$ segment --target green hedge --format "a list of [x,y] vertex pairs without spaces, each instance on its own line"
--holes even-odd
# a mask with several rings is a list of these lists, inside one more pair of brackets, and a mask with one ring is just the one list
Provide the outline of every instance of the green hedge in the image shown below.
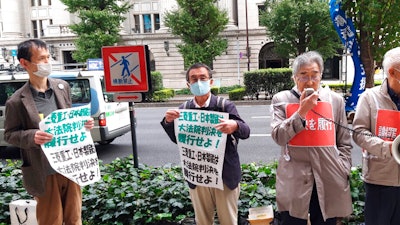
[[[133,156],[121,159],[117,159],[109,164],[99,164],[102,176],[100,181],[83,188],[83,212],[84,225],[123,225],[144,224],[156,225],[177,224],[186,218],[193,218],[194,214],[189,197],[188,187],[182,175],[181,166],[167,164],[161,167],[152,167],[140,164],[138,169],[133,167]],[[243,177],[241,183],[241,191],[239,205],[239,216],[243,222],[248,216],[248,208],[272,204],[276,210],[275,199],[275,179],[277,162],[267,164],[250,163],[242,165]],[[0,163],[1,172],[0,179],[0,225],[10,224],[10,218],[8,205],[11,201],[19,199],[33,199],[26,192],[22,186],[22,177],[20,167],[21,161],[7,160],[7,163]],[[364,192],[363,183],[360,178],[361,167],[354,167],[350,178],[354,211],[351,217],[343,220],[343,224],[359,224],[363,219]]]
[[[331,90],[335,90],[342,91],[345,89],[345,84],[341,82],[336,83],[328,84],[327,84]],[[350,91],[352,87],[352,83],[347,83],[346,86],[346,91],[349,92],[350,92]],[[376,80],[378,81],[374,81],[374,85],[377,86],[382,84],[382,80]],[[322,83],[324,83],[323,80]]]
[[157,102],[163,102],[168,100],[169,99],[174,97],[175,95],[175,91],[172,89],[164,89],[156,91],[155,91],[152,96],[152,101]]
[[263,69],[250,71],[244,73],[244,84],[246,88],[246,92],[251,98],[256,97],[260,92],[264,91],[266,95],[271,95],[271,96],[280,91],[292,88],[294,85],[292,78],[292,69],[288,68],[271,68],[267,69]]
[[160,93],[161,90],[163,90],[162,74],[158,71],[151,71],[150,78],[151,84],[150,91],[145,94],[145,97],[144,101],[161,101],[166,100],[165,98],[169,99],[169,96],[165,96],[163,95],[164,93],[162,92]]
[[228,92],[229,96],[229,99],[234,101],[237,100],[242,100],[246,93],[246,89],[244,88],[237,88],[235,89],[234,89]]

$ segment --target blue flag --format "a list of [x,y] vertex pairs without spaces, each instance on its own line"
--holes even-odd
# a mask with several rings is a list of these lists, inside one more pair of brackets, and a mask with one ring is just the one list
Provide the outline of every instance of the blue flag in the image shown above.
[[359,46],[356,39],[356,31],[352,22],[351,18],[347,18],[343,10],[341,10],[341,0],[330,0],[330,13],[331,19],[336,30],[342,42],[346,46],[346,51],[350,53],[354,64],[354,71],[355,71],[353,83],[350,91],[351,95],[346,98],[346,111],[354,111],[361,93],[365,91],[366,77],[365,71],[363,65],[361,61],[360,56]]

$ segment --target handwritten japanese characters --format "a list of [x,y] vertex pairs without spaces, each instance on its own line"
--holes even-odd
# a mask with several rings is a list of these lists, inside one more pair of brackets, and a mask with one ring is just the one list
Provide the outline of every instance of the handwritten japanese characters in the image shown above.
[[196,185],[212,187],[223,189],[222,172],[227,135],[217,130],[214,126],[219,123],[219,119],[228,119],[228,114],[219,112],[202,110],[180,110],[180,117],[175,122],[175,133],[177,138],[177,142],[180,153],[181,162],[184,176],[187,181]]
[[90,105],[88,105],[66,109],[62,109],[55,111],[42,120],[39,125],[41,130],[54,135],[51,141],[46,143],[41,146],[50,164],[54,170],[80,185],[83,186],[96,182],[100,179],[100,174],[97,153],[89,130],[86,130],[84,124],[90,117]]

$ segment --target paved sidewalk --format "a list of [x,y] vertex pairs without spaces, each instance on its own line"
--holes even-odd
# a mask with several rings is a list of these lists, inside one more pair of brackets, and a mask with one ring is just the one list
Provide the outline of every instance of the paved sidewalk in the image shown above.
[[[135,103],[135,107],[169,107],[167,106],[173,107],[177,107],[182,103],[187,100],[188,100],[194,97],[191,95],[175,95],[173,98],[168,100],[164,102],[143,102]],[[246,100],[248,99],[243,100],[231,101],[234,102],[236,106],[237,105],[269,105],[271,101],[272,100],[266,100],[263,96],[259,98],[259,100],[254,99],[252,100]],[[220,94],[219,96],[229,99],[229,96],[226,94]]]

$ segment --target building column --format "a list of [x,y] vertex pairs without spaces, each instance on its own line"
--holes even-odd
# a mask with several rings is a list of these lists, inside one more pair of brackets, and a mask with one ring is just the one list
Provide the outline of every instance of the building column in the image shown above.
[[165,26],[164,21],[165,14],[167,10],[169,11],[177,9],[178,7],[176,0],[163,0],[159,2],[160,10],[160,27],[159,31],[165,33],[163,32],[168,32],[167,29],[169,29]]
[[219,0],[218,3],[218,7],[221,9],[226,10],[229,21],[228,19],[228,22],[227,26],[228,28],[235,27],[236,29],[237,25],[237,0]]

